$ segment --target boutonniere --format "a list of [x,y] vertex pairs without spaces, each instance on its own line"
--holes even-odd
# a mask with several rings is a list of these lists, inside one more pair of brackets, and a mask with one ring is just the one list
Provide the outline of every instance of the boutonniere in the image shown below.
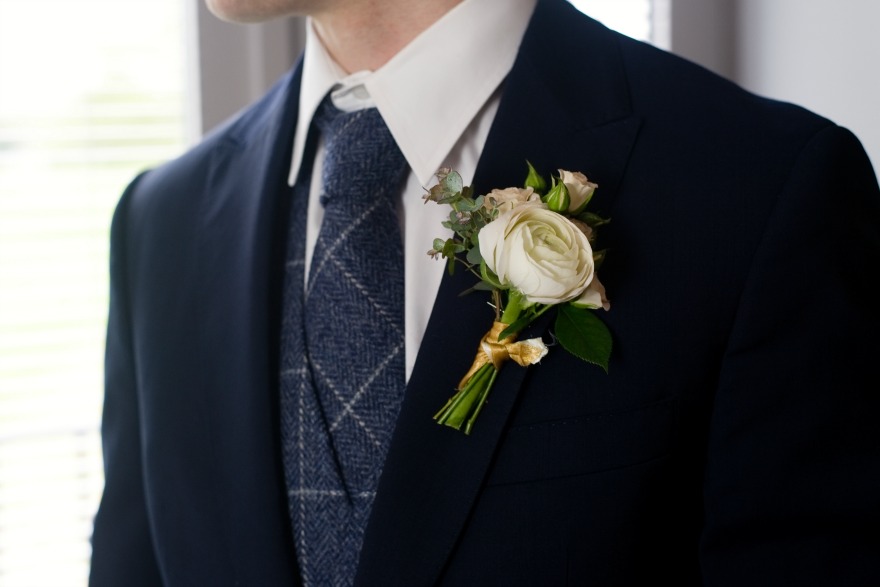
[[450,274],[458,264],[475,275],[477,282],[469,291],[489,291],[495,316],[493,325],[479,343],[473,364],[458,384],[456,392],[433,417],[438,423],[470,433],[503,364],[509,359],[524,367],[539,362],[549,351],[541,338],[517,341],[518,333],[553,306],[558,309],[554,329],[555,339],[568,352],[607,371],[612,344],[611,336],[606,326],[595,314],[596,309],[611,309],[604,288],[596,275],[606,252],[594,250],[598,228],[609,220],[585,210],[598,186],[581,173],[562,170],[551,178],[550,186],[528,161],[528,174],[523,186],[499,189],[474,197],[472,187],[464,185],[459,172],[444,168],[437,172],[438,183],[425,194],[424,200],[450,206],[451,212],[442,225],[453,232],[453,237],[434,240],[429,256],[446,258]]

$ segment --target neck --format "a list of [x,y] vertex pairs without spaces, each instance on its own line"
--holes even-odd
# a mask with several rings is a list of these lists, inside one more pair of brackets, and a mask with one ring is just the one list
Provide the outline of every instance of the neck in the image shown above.
[[341,3],[329,3],[337,9],[330,8],[312,15],[315,30],[329,53],[339,65],[349,73],[362,70],[375,70],[383,65],[412,40],[462,0],[351,0]]

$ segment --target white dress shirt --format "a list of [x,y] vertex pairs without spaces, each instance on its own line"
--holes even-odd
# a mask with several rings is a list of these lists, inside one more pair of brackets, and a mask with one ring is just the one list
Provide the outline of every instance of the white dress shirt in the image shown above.
[[[445,267],[444,260],[433,260],[427,255],[434,238],[446,238],[450,233],[440,225],[447,218],[450,208],[422,200],[425,190],[436,183],[435,174],[440,167],[453,167],[470,184],[499,103],[499,86],[511,68],[536,0],[465,0],[424,31],[377,71],[361,71],[348,75],[328,54],[309,21],[304,57],[298,119],[289,182],[293,185],[301,164],[309,125],[320,102],[331,88],[333,104],[345,112],[376,106],[389,128],[410,168],[401,199],[400,212],[405,261],[405,332],[407,381],[411,373]],[[318,202],[321,186],[322,149],[319,145],[312,173],[307,225],[305,266],[308,270],[324,211]]]

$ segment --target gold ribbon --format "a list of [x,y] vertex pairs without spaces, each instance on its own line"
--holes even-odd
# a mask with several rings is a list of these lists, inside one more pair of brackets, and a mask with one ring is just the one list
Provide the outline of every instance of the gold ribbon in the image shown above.
[[458,387],[460,391],[481,367],[491,362],[496,371],[500,370],[504,362],[510,359],[523,367],[537,363],[547,354],[548,350],[541,338],[534,338],[516,342],[516,335],[511,335],[499,341],[499,336],[509,325],[495,320],[491,329],[482,338],[474,361],[471,367],[459,383]]

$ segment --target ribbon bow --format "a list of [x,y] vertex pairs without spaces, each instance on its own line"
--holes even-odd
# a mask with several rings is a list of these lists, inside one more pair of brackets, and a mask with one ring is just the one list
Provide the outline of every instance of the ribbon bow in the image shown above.
[[504,362],[511,359],[519,365],[524,367],[537,363],[548,353],[548,349],[541,338],[534,338],[521,341],[515,341],[516,335],[511,335],[499,341],[499,336],[509,325],[499,321],[494,321],[491,329],[482,338],[473,364],[457,386],[459,390],[463,389],[476,372],[484,365],[491,362],[496,371],[500,370]]

